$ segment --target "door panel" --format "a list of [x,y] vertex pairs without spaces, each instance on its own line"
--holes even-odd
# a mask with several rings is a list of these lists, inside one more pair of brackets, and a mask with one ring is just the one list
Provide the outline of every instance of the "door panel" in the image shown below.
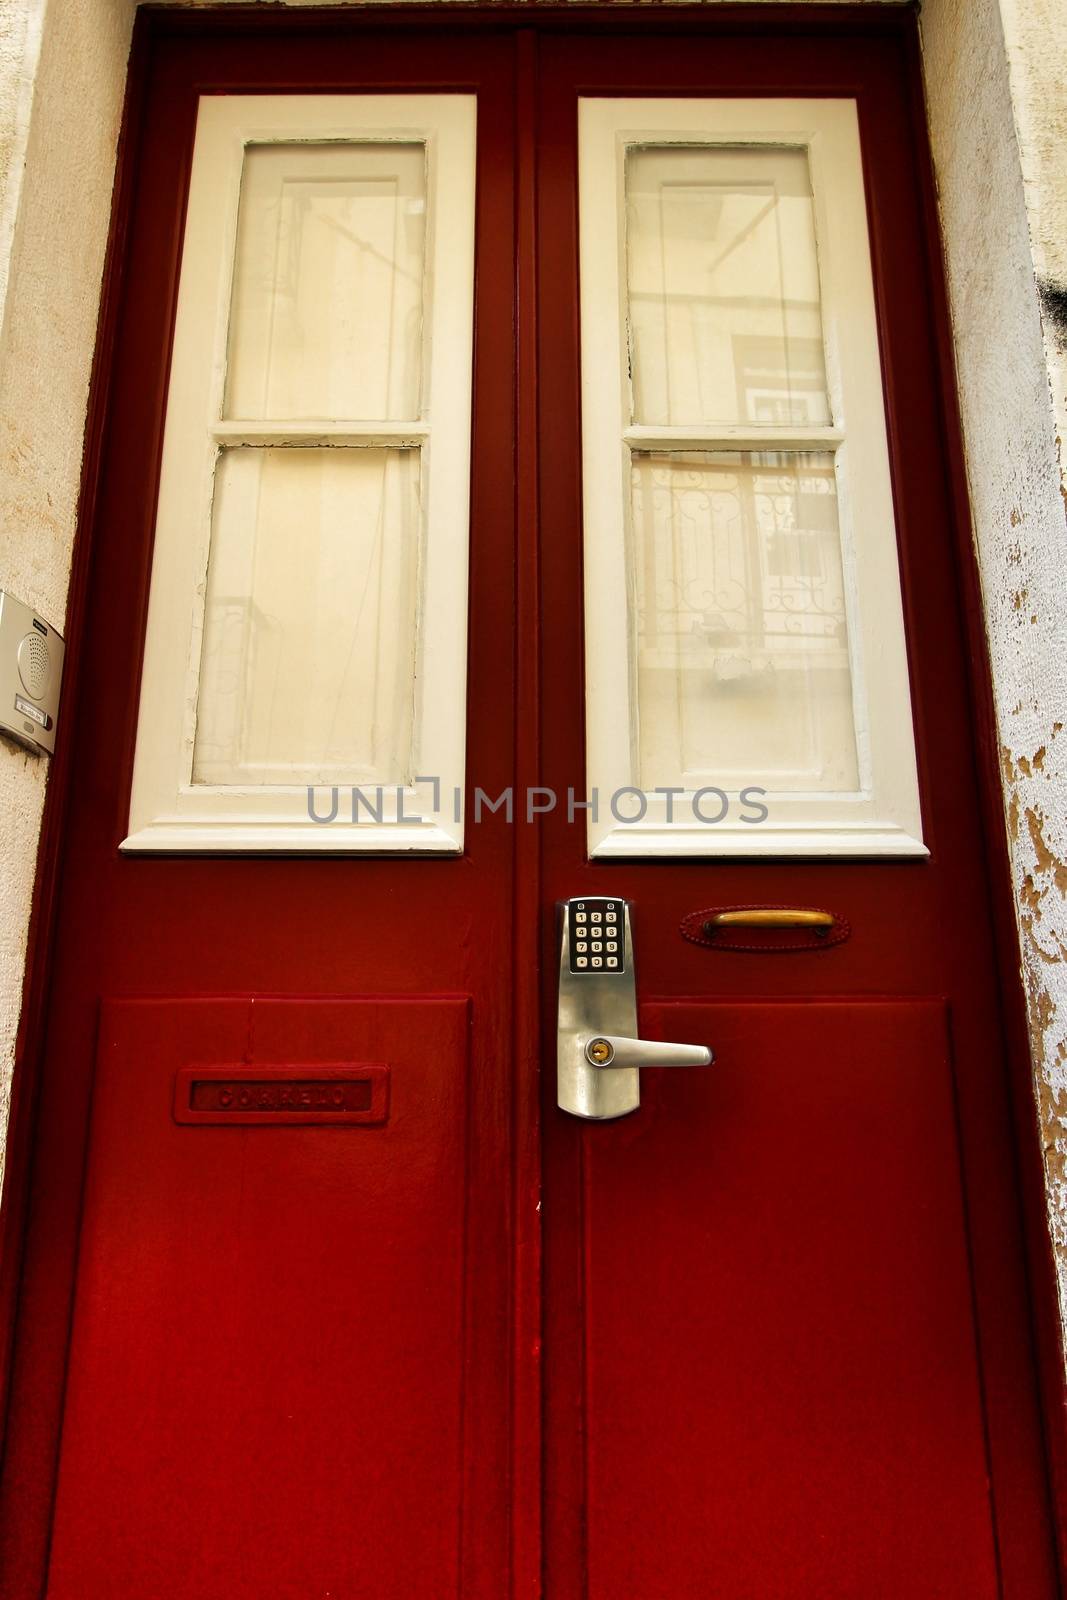
[[[779,849],[765,857],[588,860],[584,816],[557,811],[544,819],[544,903],[606,895],[632,902],[638,1003],[655,995],[659,1036],[720,1050],[728,1067],[664,1075],[631,1120],[588,1129],[544,1099],[546,1216],[546,1565],[549,1594],[569,1595],[570,1573],[588,1572],[588,1594],[864,1594],[899,1593],[1028,1597],[1056,1592],[1011,1131],[1011,1115],[976,785],[974,728],[961,617],[927,264],[930,259],[906,58],[889,43],[805,33],[781,40],[738,31],[708,41],[659,38],[546,41],[541,58],[539,210],[542,590],[545,637],[543,784],[573,785],[590,745],[581,690],[594,640],[626,637],[625,591],[590,583],[583,567],[583,455],[570,423],[587,392],[578,294],[580,106],[598,97],[711,102],[774,97],[854,100],[861,148],[926,859],[791,859]],[[850,925],[849,939],[824,950],[764,953],[699,947],[683,937],[684,919],[707,907],[825,907]],[[814,1030],[772,1002],[809,1002],[814,993],[861,1020],[866,1003],[882,1002],[921,1055],[848,1082],[828,1011],[830,1054],[820,1068]],[[746,1047],[712,1033],[710,1001],[750,1007]],[[786,1145],[781,1097],[770,1100],[780,1073],[786,1104],[820,1134],[817,1149]],[[901,1237],[890,1224],[866,1148],[878,1149],[905,1222]],[[806,1087],[788,1076],[798,1034],[816,1068]],[[719,1115],[737,1189],[717,1190]],[[703,1260],[734,1269],[721,1308]],[[936,1175],[911,1164],[916,1143],[939,1154]],[[905,1433],[908,1420],[939,1419],[920,1447]],[[909,1129],[897,1150],[883,1119],[893,1107]],[[555,928],[546,911],[542,961],[555,971]],[[952,1020],[952,1088],[940,1021],[945,1005]],[[615,1228],[617,1206],[637,1231],[637,1252]],[[729,1124],[743,1103],[769,1127]],[[752,1215],[730,1222],[729,1203],[744,1193]],[[583,575],[597,627],[583,634]],[[877,1250],[861,1252],[863,1216],[878,1235]],[[828,1444],[812,1428],[820,1413],[837,1431]],[[750,1469],[776,1461],[772,1490]],[[832,1304],[825,1299],[827,1252],[836,1270]],[[884,1041],[872,1038],[866,1053],[889,1066]],[[542,1029],[552,1038],[557,1018],[548,995]],[[767,1322],[787,1308],[796,1334]],[[598,288],[582,280],[582,308]]]
[[[150,1558],[147,1542],[112,1509],[131,1499],[172,1558],[168,1576],[139,1586],[165,1600],[165,1583],[186,1583],[187,1540],[197,1561],[227,1575],[183,1592],[269,1594],[277,1572],[294,1593],[340,1591],[326,1575],[353,1571],[349,1592],[377,1595],[394,1579],[405,1600],[451,1591],[493,1600],[507,1587],[509,1210],[511,1177],[512,1005],[508,982],[515,838],[502,817],[487,817],[460,854],[447,858],[124,855],[168,375],[189,174],[200,94],[466,94],[478,96],[477,228],[479,348],[474,365],[466,759],[489,793],[507,787],[512,769],[515,395],[513,53],[509,41],[376,30],[303,31],[292,41],[241,26],[216,38],[166,36],[147,50],[137,161],[123,202],[128,225],[85,608],[88,621],[75,695],[71,793],[39,1094],[40,1108],[0,1502],[0,1568],[5,1600],[45,1594],[60,1427],[65,1457],[54,1580],[63,1593],[134,1592]],[[182,1001],[255,994],[297,1002],[306,1010],[273,1024],[274,1060],[350,1062],[368,1048],[349,1017],[310,1004],[323,997],[385,996],[415,1002],[381,1046],[431,1091],[440,1068],[440,1093],[411,1111],[410,1197],[382,1210],[396,1173],[383,1165],[378,1200],[332,1174],[329,1192],[353,1232],[358,1215],[381,1222],[367,1256],[343,1258],[344,1240],[325,1227],[324,1197],[273,1195],[259,1171],[262,1215],[291,1242],[272,1275],[265,1241],[231,1317],[231,1350],[258,1281],[270,1295],[294,1274],[308,1297],[312,1261],[334,1276],[316,1291],[326,1307],[346,1304],[358,1332],[361,1296],[387,1313],[390,1333],[354,1366],[331,1333],[331,1372],[319,1371],[322,1331],[286,1301],[278,1330],[258,1329],[240,1403],[259,1432],[249,1450],[224,1416],[230,1399],[209,1364],[194,1394],[185,1361],[206,1362],[195,1306],[181,1308],[190,1351],[139,1396],[163,1423],[187,1406],[205,1429],[215,1400],[230,1473],[199,1484],[200,1432],[186,1433],[184,1461],[153,1456],[137,1425],[123,1441],[118,1411],[107,1435],[117,1453],[107,1514],[84,1475],[108,1477],[89,1424],[97,1385],[118,1407],[126,1378],[112,1348],[124,1338],[118,1304],[77,1334],[95,1375],[64,1398],[93,1062],[101,999],[159,1001],[168,1020]],[[259,1159],[318,1146],[360,1161],[404,1141],[392,1120],[383,1127],[167,1128],[182,1152],[243,1145]],[[271,1402],[259,1379],[279,1380],[282,1333],[292,1341],[290,1378],[308,1408],[305,1439],[337,1444],[340,1458],[288,1458],[283,1414],[272,1451],[264,1450]],[[472,997],[469,1055],[418,1058],[418,999],[440,993]],[[189,1241],[158,1189],[155,1216],[201,1256],[200,1277],[226,1300],[226,1266],[206,1225]],[[162,1024],[143,1045],[146,1074],[196,1065],[225,1042],[197,1034],[180,1063]],[[337,1443],[351,1410],[397,1429],[387,1450],[361,1455],[357,1432]],[[95,1508],[112,1562],[110,1588],[87,1544]],[[301,1259],[288,1219],[305,1205],[319,1222]],[[153,1471],[133,1471],[136,1450],[166,1476],[168,1500],[151,1506]],[[90,1209],[87,1270],[111,1248]],[[89,1205],[104,1203],[114,1181],[96,1162]],[[161,1296],[187,1271],[189,1260],[162,1262]],[[263,1522],[255,1537],[238,1537],[226,1511]],[[304,1474],[300,1517],[286,1509],[287,1488]],[[177,1486],[196,1497],[198,1526],[176,1504]],[[294,1155],[291,1181],[314,1187]],[[174,1350],[163,1327],[154,1349]]]
[[709,1071],[644,1071],[640,1112],[624,1123],[585,1130],[584,1179],[589,1595],[674,1600],[711,1594],[895,1598],[920,1588],[923,1595],[995,1596],[998,1589],[983,1440],[982,1397],[975,1352],[947,1020],[941,1003],[770,999],[740,1003],[704,1000],[644,1003],[642,1036],[714,1044],[716,1063]]
[[[455,1586],[459,1555],[465,1174],[469,1021],[466,999],[121,1001],[105,1004],[101,1020],[72,1343],[48,1594],[87,1600],[122,1592],[197,1597],[210,1593],[301,1598],[315,1592],[404,1598]],[[318,1061],[348,1062],[355,1081],[366,1062],[389,1070],[388,1105],[383,1122],[316,1126],[309,1090]],[[235,1097],[231,1127],[223,1102],[210,1124],[175,1121],[175,1083],[189,1067],[225,1066]],[[261,1085],[264,1068],[283,1071],[264,1097],[276,1106],[272,1122],[242,1122],[240,1084]]]

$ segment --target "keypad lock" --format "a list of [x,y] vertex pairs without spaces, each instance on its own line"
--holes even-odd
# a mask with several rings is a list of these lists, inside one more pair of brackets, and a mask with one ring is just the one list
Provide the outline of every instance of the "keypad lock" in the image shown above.
[[636,995],[630,905],[621,897],[589,896],[571,899],[559,906],[559,990],[557,1036],[557,1099],[560,1109],[590,1120],[609,1120],[628,1114],[640,1105],[640,1066],[709,1066],[713,1055],[706,1046],[663,1043],[638,1039]]
[[623,941],[624,901],[604,898],[575,899],[566,905],[570,928],[570,969],[572,973],[625,971]]

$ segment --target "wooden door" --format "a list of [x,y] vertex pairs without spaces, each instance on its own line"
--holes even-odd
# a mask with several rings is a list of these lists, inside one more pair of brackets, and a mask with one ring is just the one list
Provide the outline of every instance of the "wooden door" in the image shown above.
[[[1054,1592],[1019,1240],[1004,1224],[1014,1208],[1010,1124],[956,575],[919,195],[902,63],[883,42],[757,38],[546,41],[541,62],[539,242],[545,785],[590,797],[600,778],[600,815],[546,816],[544,904],[588,895],[630,901],[641,1034],[713,1049],[711,1068],[641,1071],[641,1108],[617,1121],[584,1121],[558,1112],[546,1085],[547,1593],[590,1597],[1021,1595]],[[897,547],[909,676],[881,735],[869,706],[867,736],[890,747],[898,776],[914,733],[925,852],[881,843],[807,841],[810,816],[775,769],[793,731],[776,722],[760,747],[769,671],[791,695],[799,645],[780,636],[782,573],[805,573],[790,622],[835,661],[816,595],[830,588],[825,558],[783,564],[784,544],[821,541],[828,481],[846,504],[851,473],[878,474],[848,430],[881,424],[882,393],[857,405],[847,363],[864,339],[856,245],[868,231],[893,495],[887,538]],[[702,819],[685,818],[676,843],[647,791],[676,782],[672,738],[758,784],[763,821],[736,826],[739,781],[708,775]],[[864,177],[853,213],[828,124],[842,100],[854,111]],[[823,909],[830,929],[715,925],[741,908]],[[826,352],[837,331],[852,347],[821,385],[802,350],[819,294]],[[854,501],[847,559],[858,562],[879,513]],[[609,813],[613,752],[630,735],[625,799]],[[804,212],[813,208],[820,288],[803,276]],[[866,647],[884,686],[897,670],[885,639]],[[876,586],[881,623],[896,603],[896,575]],[[748,698],[740,734],[728,705],[742,686]],[[545,921],[545,969],[558,966],[554,929]],[[546,981],[545,1037],[555,1026],[552,984]],[[819,184],[831,188],[836,216],[820,213]],[[799,149],[808,149],[810,179],[792,175]],[[858,640],[863,608],[841,603]],[[702,733],[696,702],[721,713]],[[750,566],[730,565],[747,534]]]
[[[509,1194],[511,831],[491,816],[462,850],[354,857],[296,796],[295,822],[271,816],[268,768],[281,747],[246,718],[236,743],[210,635],[251,614],[245,697],[283,710],[271,673],[289,674],[312,721],[350,647],[299,625],[310,668],[273,646],[300,614],[335,630],[334,602],[377,623],[373,662],[394,659],[413,613],[389,543],[411,540],[412,566],[441,564],[461,597],[435,606],[458,648],[460,749],[493,792],[511,780],[514,464],[512,51],[507,40],[358,32],[285,44],[253,30],[251,37],[160,39],[146,65],[89,592],[70,810],[4,1483],[4,1593],[50,1595],[498,1595],[507,1555]],[[199,705],[212,714],[202,783],[195,772],[167,810],[168,670],[186,668],[192,593],[176,594],[170,568],[203,533],[203,451],[215,478]],[[478,354],[473,371],[473,442],[456,462],[428,430],[471,420],[471,400],[433,391],[426,367],[453,341],[470,369],[470,277],[452,307],[402,286],[455,270],[474,203],[476,125]],[[250,465],[260,472],[258,547],[285,542],[288,585],[260,562],[237,610],[231,567],[216,584],[216,543],[250,526],[241,481]],[[350,283],[381,300],[383,253],[396,326],[369,400],[353,390],[352,347],[375,337]],[[313,328],[340,293],[337,344],[292,373],[292,307]],[[200,378],[220,313],[230,359],[226,392],[197,411]],[[384,542],[329,480],[340,472],[378,482]],[[421,506],[459,472],[461,500],[423,527],[403,487],[422,456]],[[421,349],[409,323],[435,317],[421,388],[393,381]],[[196,828],[231,830],[214,857],[186,847]],[[263,842],[261,830],[302,826],[311,844]],[[361,724],[363,681],[335,723],[344,731]],[[210,157],[189,182],[200,107]],[[451,561],[437,534],[456,510],[462,539]],[[328,520],[339,549],[329,568],[314,565]],[[256,325],[264,279],[274,296],[269,332]],[[187,836],[159,854],[152,824]],[[375,741],[393,702],[363,721]],[[237,781],[210,769],[220,760],[241,766]],[[468,599],[467,462],[472,468]],[[235,184],[253,197],[234,219]]]
[[[106,408],[83,637],[69,708],[69,796],[0,1502],[4,1594],[546,1598],[1025,1596],[1057,1593],[951,519],[905,20],[770,29],[550,9],[364,18],[155,18],[144,28],[101,401]],[[645,456],[694,458],[713,515],[703,532],[687,503],[676,543],[721,540],[721,506],[804,498],[806,520],[758,523],[779,590],[812,578],[800,534],[836,551],[839,591],[820,672],[837,673],[809,726],[839,732],[864,645],[873,708],[863,738],[893,756],[878,849],[797,846],[820,818],[843,838],[840,762],[773,848],[720,848],[701,817],[683,847],[664,829],[635,851],[622,822],[604,850],[583,807],[604,753],[630,737],[610,695],[621,681],[640,700],[644,668],[700,670],[736,686],[741,652],[723,598],[680,609],[657,601],[655,514],[644,550],[651,590],[624,563]],[[607,149],[648,151],[633,200],[718,260],[723,219],[758,245],[767,195],[787,196],[792,230],[780,299],[806,301],[803,325],[742,330],[747,374],[730,392],[756,408],[742,418],[630,415],[605,435],[603,397],[624,401],[635,373],[601,384],[582,341],[593,324],[624,329],[627,246],[598,225],[605,283],[578,220],[617,191],[579,182],[579,122],[600,118]],[[642,1073],[641,1105],[629,1118],[586,1124],[557,1109],[554,1063],[558,901],[609,894],[631,902],[641,1033],[708,1045],[712,1067]],[[704,925],[725,909],[822,908],[830,934]],[[309,399],[306,370],[292,374],[295,306],[332,385]],[[380,626],[333,647],[336,613],[376,595]],[[311,674],[324,672],[351,726],[362,730],[358,772]],[[302,817],[271,766],[289,760],[310,792]],[[249,516],[272,557],[263,567],[236,559]],[[374,404],[359,396],[365,349],[384,350]],[[597,438],[621,470],[589,499]],[[362,569],[372,478],[383,531]],[[666,745],[638,749],[631,803]],[[671,612],[651,657],[641,610]],[[736,153],[765,145],[772,168],[740,172]],[[819,271],[793,293],[814,228]],[[390,317],[369,313],[388,261]]]

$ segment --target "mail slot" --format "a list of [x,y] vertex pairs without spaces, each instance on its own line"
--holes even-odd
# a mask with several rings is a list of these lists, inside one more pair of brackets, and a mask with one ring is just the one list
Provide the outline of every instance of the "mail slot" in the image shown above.
[[304,1066],[189,1066],[178,1071],[175,1087],[174,1119],[182,1125],[381,1125],[388,1117],[389,1066],[381,1063],[317,1063]]

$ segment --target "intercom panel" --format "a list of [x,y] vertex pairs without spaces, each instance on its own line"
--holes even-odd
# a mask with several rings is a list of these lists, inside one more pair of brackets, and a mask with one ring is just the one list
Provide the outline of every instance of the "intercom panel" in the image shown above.
[[64,654],[64,642],[61,636],[31,608],[6,591],[0,591],[0,730],[30,749],[53,754]]

